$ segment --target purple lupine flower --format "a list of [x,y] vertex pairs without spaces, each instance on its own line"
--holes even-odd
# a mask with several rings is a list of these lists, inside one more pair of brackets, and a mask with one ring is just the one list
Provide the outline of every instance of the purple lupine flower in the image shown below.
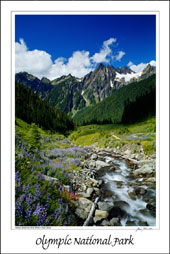
[[29,193],[26,198],[26,202],[27,206],[30,206],[31,205],[33,201],[33,197],[32,197],[31,193]]
[[72,221],[72,217],[70,216],[68,216],[68,224],[70,225]]
[[80,166],[81,162],[78,158],[73,159],[71,160],[71,164],[74,165]]
[[15,174],[15,181],[17,186],[21,186],[21,178],[19,176],[19,172],[18,170]]
[[25,217],[27,221],[29,221],[32,214],[32,209],[30,205],[29,205],[26,211],[26,216]]
[[60,194],[63,190],[62,186],[60,185],[59,189],[58,187],[58,191]]
[[22,190],[25,194],[26,190],[26,186],[24,184],[22,187]]
[[44,176],[40,173],[37,175],[36,176],[37,181],[39,179],[44,180]]
[[23,206],[21,202],[20,201],[16,201],[15,205],[16,215],[17,217],[21,216],[22,218],[23,212]]
[[66,220],[63,225],[66,226],[68,225],[68,222]]
[[72,154],[74,155],[75,154],[83,154],[81,153],[87,154],[87,151],[82,148],[78,147],[69,147],[71,148],[67,148],[67,151]]
[[29,183],[26,187],[25,192],[27,194],[28,194],[30,189],[30,185]]
[[34,186],[36,190],[33,198],[34,201],[37,201],[40,195],[40,184],[36,183]]
[[50,195],[47,195],[47,198],[45,203],[45,207],[48,209],[50,206],[49,199],[50,201]]
[[51,161],[49,165],[51,167],[53,168],[51,169],[65,169],[64,165],[60,162],[55,161]]
[[18,155],[18,156],[21,160],[23,158],[23,154],[20,152]]
[[41,206],[39,205],[37,205],[36,209],[33,214],[34,216],[38,216],[40,214],[41,210]]
[[69,174],[68,173],[64,173],[64,177],[67,178],[69,177]]
[[63,201],[61,197],[58,201],[61,206],[63,203]]
[[59,206],[54,213],[54,218],[57,219],[58,219],[59,215],[60,215],[61,205],[59,205]]
[[26,196],[24,195],[26,194],[22,194],[19,198],[20,202],[23,202],[24,201]]
[[44,180],[44,177],[40,172],[39,176],[40,174],[40,179],[43,180]]
[[43,225],[45,222],[47,214],[47,212],[45,208],[43,206],[37,205],[36,209],[33,214],[35,216],[37,216],[36,222],[37,226]]

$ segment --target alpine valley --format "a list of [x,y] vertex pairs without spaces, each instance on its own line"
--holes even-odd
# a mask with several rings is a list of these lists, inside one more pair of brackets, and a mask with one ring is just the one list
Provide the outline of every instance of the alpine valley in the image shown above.
[[51,80],[45,77],[40,79],[26,72],[16,73],[15,78],[15,214],[15,226],[21,226],[137,226],[156,226],[156,68],[148,64],[142,72],[136,73],[127,67],[117,68],[110,65],[99,64],[95,70],[80,78],[76,78],[70,74]]

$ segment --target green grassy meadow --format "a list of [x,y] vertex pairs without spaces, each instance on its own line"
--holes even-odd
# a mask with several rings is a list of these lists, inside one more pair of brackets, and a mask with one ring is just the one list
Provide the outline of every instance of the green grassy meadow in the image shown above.
[[136,142],[140,143],[143,147],[145,154],[149,154],[155,151],[156,147],[155,145],[156,139],[156,117],[152,117],[144,121],[132,124],[122,125],[124,124],[112,124],[98,125],[96,124],[77,127],[76,131],[72,131],[68,138],[77,145],[83,146],[94,145],[97,147],[105,147],[113,148],[118,146],[122,146],[127,143],[132,143]]

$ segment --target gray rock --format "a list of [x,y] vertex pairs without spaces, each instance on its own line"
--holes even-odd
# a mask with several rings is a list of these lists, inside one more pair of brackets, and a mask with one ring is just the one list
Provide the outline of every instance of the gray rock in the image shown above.
[[89,198],[91,196],[87,193],[83,192],[79,192],[77,193],[79,197]]
[[100,195],[100,189],[95,187],[94,186],[94,191],[97,197],[98,196]]
[[136,157],[137,155],[136,154],[132,154],[130,157],[132,158],[130,159],[138,159]]
[[139,221],[138,225],[141,226],[148,226],[148,223],[145,221]]
[[90,169],[91,168],[95,168],[96,166],[96,162],[94,161],[90,161],[89,164]]
[[136,226],[136,225],[135,221],[128,220],[126,223],[126,226]]
[[83,183],[81,186],[83,191],[86,191],[87,188],[85,184]]
[[89,196],[90,197],[94,190],[93,188],[88,188],[86,192]]
[[143,165],[141,168],[137,169],[134,171],[133,172],[133,173],[136,177],[136,175],[141,175],[152,174],[154,170],[153,169],[153,168],[147,165]]
[[133,192],[129,192],[128,194],[129,196],[132,200],[136,200],[136,194]]
[[108,220],[103,220],[100,225],[103,226],[110,226],[110,224]]
[[147,209],[140,209],[139,212],[144,215],[147,216],[148,216],[148,212]]
[[92,178],[89,178],[89,181],[93,187],[98,187],[99,185],[99,181],[96,180]]
[[111,227],[112,226],[120,226],[120,223],[119,218],[112,218],[109,223]]
[[93,204],[93,202],[83,197],[82,197],[80,198],[79,198],[78,202],[75,203],[75,204],[77,207],[75,212],[80,218],[85,219],[87,218]]
[[155,183],[156,182],[156,178],[154,177],[153,177],[146,179],[145,182],[150,182]]
[[156,197],[155,195],[155,191],[151,189],[148,189],[146,195],[145,193],[145,197],[144,202],[146,198],[146,200],[152,199]]
[[136,194],[139,195],[144,195],[147,191],[147,190],[141,187],[139,189],[138,187],[135,191]]
[[128,148],[124,153],[125,155],[130,156],[131,154],[131,152]]
[[105,159],[104,157],[106,163],[112,163],[113,162],[113,158],[106,156],[105,155]]
[[93,219],[94,223],[98,222],[96,221],[101,221],[103,218],[99,216],[95,216]]
[[152,160],[153,159],[156,159],[156,153],[155,153],[151,155]]
[[73,191],[72,190],[71,186],[67,185],[63,185],[64,189],[68,191],[69,192]]
[[91,159],[93,160],[97,160],[98,157],[97,154],[92,154]]
[[117,200],[119,201],[114,201],[114,206],[116,206],[122,209],[124,208],[128,208],[130,205],[129,206],[128,202],[121,200]]
[[96,166],[98,170],[104,167],[108,167],[111,166],[107,163],[102,161],[97,160],[96,162]]
[[113,153],[118,153],[117,149],[115,148],[113,148]]
[[108,217],[108,212],[106,211],[96,209],[95,214],[96,217],[101,217],[103,219]]
[[112,205],[107,202],[98,202],[98,206],[99,210],[105,211],[109,211],[112,206],[110,206]]

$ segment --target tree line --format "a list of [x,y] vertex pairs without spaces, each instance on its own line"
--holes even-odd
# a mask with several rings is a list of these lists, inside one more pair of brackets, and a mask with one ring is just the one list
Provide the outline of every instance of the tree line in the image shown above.
[[65,113],[63,113],[56,108],[53,107],[46,102],[44,101],[36,94],[28,88],[23,85],[16,83],[15,86],[15,116],[19,118],[30,124],[33,123],[37,124],[39,127],[43,127],[45,129],[53,131],[58,131],[64,133],[68,130],[70,130],[74,129],[74,124],[73,120],[68,117]]

